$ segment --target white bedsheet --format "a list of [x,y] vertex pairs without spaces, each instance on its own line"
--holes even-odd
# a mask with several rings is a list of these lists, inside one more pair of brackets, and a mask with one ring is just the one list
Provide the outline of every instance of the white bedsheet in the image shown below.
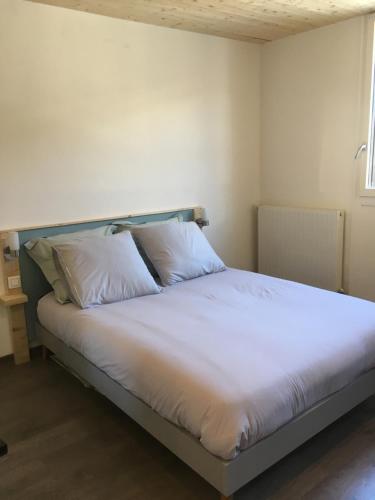
[[375,304],[365,301],[278,279],[243,271],[229,270],[167,287],[162,294],[132,299],[128,301],[81,310],[72,304],[60,306],[50,294],[40,300],[38,310],[39,319],[44,326],[169,420],[183,427],[195,435],[210,452],[226,459],[234,458],[237,453],[269,434],[317,402],[343,387],[364,372],[375,366]]

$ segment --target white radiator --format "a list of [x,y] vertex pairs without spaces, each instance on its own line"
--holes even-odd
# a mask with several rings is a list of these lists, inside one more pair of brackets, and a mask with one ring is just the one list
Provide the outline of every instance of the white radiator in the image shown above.
[[342,210],[305,209],[270,206],[259,206],[258,211],[258,232],[259,272],[265,274],[303,283],[335,291],[342,289],[343,246],[344,214]]

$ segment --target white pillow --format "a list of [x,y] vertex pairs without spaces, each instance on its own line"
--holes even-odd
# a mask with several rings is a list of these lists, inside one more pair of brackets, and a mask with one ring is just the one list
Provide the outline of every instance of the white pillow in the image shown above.
[[211,247],[206,238],[195,222],[182,222],[156,226],[142,227],[134,228],[133,233],[139,242],[154,266],[159,275],[163,285],[171,285],[178,282],[225,270],[226,268],[224,264]]
[[135,297],[159,293],[160,289],[149,272],[138,251],[130,233],[126,231],[112,236],[86,239],[54,246],[54,251],[69,286],[72,300],[83,309],[95,305],[121,301]]
[[38,264],[48,282],[50,283],[54,290],[56,300],[63,304],[70,301],[69,294],[69,290],[63,276],[56,265],[53,254],[53,246],[75,240],[81,240],[87,238],[94,238],[100,236],[112,235],[115,229],[115,225],[107,225],[94,229],[81,231],[70,233],[65,233],[49,237],[45,237],[33,239],[25,243],[25,247],[29,256]]

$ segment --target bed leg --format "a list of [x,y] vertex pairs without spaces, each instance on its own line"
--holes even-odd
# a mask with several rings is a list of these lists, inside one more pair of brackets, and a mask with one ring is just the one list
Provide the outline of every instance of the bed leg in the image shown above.
[[43,345],[42,348],[42,358],[45,362],[47,360],[48,356],[48,349],[47,347]]

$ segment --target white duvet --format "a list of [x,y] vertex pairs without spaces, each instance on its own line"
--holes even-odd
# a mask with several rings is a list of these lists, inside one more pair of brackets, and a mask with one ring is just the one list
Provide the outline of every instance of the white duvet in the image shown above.
[[164,417],[191,432],[212,453],[226,459],[232,459],[239,452],[274,431],[317,402],[343,387],[364,372],[375,366],[375,304],[365,301],[278,279],[243,271],[230,269],[223,272],[195,279],[168,287],[160,294],[82,310],[72,304],[60,306],[50,294],[40,300],[38,310],[40,322],[49,330],[83,355]]

